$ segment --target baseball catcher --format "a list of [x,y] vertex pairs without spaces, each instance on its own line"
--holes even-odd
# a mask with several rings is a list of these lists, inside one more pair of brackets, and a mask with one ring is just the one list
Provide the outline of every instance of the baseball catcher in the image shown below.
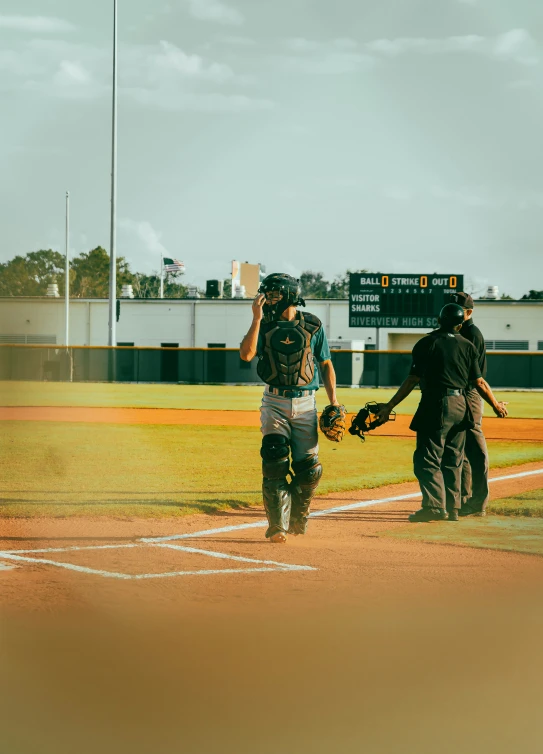
[[319,386],[318,362],[320,367],[325,388],[332,407],[338,407],[335,374],[327,341],[322,324],[315,315],[297,310],[297,306],[305,306],[298,280],[286,274],[277,273],[266,276],[252,305],[253,321],[240,347],[240,357],[247,362],[258,356],[257,373],[266,385],[261,406],[263,500],[268,522],[266,537],[273,543],[285,542],[289,533],[297,535],[306,533],[310,504],[323,473],[318,456],[318,429],[315,393]]
[[392,411],[388,414],[388,418],[381,418],[379,413],[387,404],[372,402],[367,403],[352,420],[351,426],[348,430],[350,434],[357,436],[364,442],[366,433],[380,426],[388,421],[395,421],[396,413]]

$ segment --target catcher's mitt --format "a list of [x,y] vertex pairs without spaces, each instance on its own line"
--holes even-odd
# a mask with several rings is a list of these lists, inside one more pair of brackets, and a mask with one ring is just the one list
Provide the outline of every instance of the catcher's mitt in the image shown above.
[[346,410],[344,405],[328,405],[323,411],[320,417],[319,424],[320,428],[323,433],[330,441],[337,442],[341,442],[346,430]]
[[358,436],[363,441],[365,441],[364,434],[380,426],[388,421],[394,421],[396,416],[394,411],[390,411],[389,419],[384,421],[379,418],[377,412],[386,404],[373,402],[368,402],[358,413],[352,420],[351,426],[348,430],[350,434]]

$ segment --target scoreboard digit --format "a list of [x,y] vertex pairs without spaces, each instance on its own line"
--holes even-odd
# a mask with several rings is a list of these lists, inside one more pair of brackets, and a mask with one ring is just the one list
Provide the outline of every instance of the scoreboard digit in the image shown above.
[[463,290],[463,275],[450,275],[428,274],[421,275],[364,273],[351,273],[349,295],[349,327],[375,327],[422,328],[431,329],[437,327],[437,317],[442,307],[449,302],[450,294]]

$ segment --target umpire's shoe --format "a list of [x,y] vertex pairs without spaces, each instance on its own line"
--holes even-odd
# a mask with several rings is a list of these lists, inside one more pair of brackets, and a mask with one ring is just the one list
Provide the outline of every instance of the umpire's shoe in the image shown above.
[[409,522],[421,522],[440,521],[447,520],[447,510],[440,508],[423,507],[408,517]]
[[474,517],[486,517],[486,511],[479,509],[475,509],[467,505],[463,505],[459,512],[460,517],[465,517],[469,516]]

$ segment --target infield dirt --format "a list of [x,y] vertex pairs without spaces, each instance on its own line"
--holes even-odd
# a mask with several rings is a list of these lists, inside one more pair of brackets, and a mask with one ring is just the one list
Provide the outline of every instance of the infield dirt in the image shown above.
[[[55,606],[98,604],[116,605],[118,601],[166,602],[176,609],[190,610],[203,602],[248,603],[281,599],[282,603],[303,594],[308,604],[320,605],[329,600],[330,604],[383,593],[401,594],[413,587],[417,593],[448,588],[465,590],[495,584],[543,580],[543,558],[525,555],[383,538],[381,533],[409,527],[406,516],[420,505],[418,499],[385,503],[371,508],[334,513],[313,519],[306,537],[290,537],[287,546],[273,545],[265,541],[263,528],[225,532],[176,541],[181,545],[259,560],[276,560],[289,564],[312,566],[316,571],[271,572],[161,578],[138,583],[67,571],[45,563],[15,563],[15,570],[0,571],[0,606],[48,610]],[[3,519],[0,523],[0,546],[4,552],[46,548],[85,547],[108,544],[117,545],[136,544],[141,537],[163,537],[263,521],[263,509],[254,509],[217,515],[193,515],[180,520],[115,520],[103,517],[80,519]],[[64,561],[91,568],[124,573],[152,573],[209,568],[231,568],[232,562],[205,564],[206,556],[151,547],[138,547],[29,555]],[[317,500],[313,510],[327,509],[361,500],[370,500],[414,493],[418,486],[410,483],[369,490],[330,494]],[[541,475],[493,483],[493,498],[541,487]],[[542,468],[539,463],[494,471],[494,477]],[[439,526],[463,526],[461,522]]]
[[[215,573],[129,581],[37,562],[0,561],[10,570],[0,570],[0,614],[2,622],[0,697],[1,750],[14,754],[137,754],[181,752],[204,754],[284,754],[380,753],[505,754],[539,754],[543,726],[541,715],[543,557],[523,554],[398,539],[384,535],[409,529],[406,516],[420,504],[416,498],[336,513],[311,519],[308,534],[276,546],[265,541],[263,526],[172,541],[199,552],[145,546],[140,539],[257,523],[263,519],[263,509],[228,511],[221,515],[193,515],[180,519],[46,518],[0,520],[0,547],[5,553],[49,548],[60,549],[113,545],[113,549],[34,553],[28,557],[129,574],[209,569],[210,553],[314,568],[247,573],[243,561],[213,561]],[[413,494],[417,485],[409,483],[373,489],[329,494],[316,501],[314,511],[382,497]],[[492,483],[494,498],[540,487],[542,475]],[[494,477],[541,469],[541,462],[492,471]],[[415,524],[430,531],[459,524]]]
[[[256,427],[260,426],[260,413],[256,411],[216,411],[179,409],[125,408],[50,407],[36,406],[38,407],[0,407],[0,420],[43,421],[52,421],[86,423],[149,424],[169,424],[213,426],[237,426]],[[543,419],[521,419],[509,418],[505,421],[494,417],[484,417],[485,436],[489,439],[543,441]],[[413,416],[405,415],[397,415],[396,420],[379,427],[379,436],[413,437],[416,435],[408,428]]]

